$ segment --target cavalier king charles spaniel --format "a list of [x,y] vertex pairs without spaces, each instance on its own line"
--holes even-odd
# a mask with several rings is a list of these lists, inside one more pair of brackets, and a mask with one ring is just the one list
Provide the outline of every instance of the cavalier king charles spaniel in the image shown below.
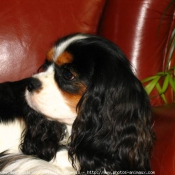
[[97,171],[101,174],[119,174],[118,171],[147,171],[151,169],[150,160],[154,137],[151,120],[151,110],[148,96],[145,91],[141,83],[133,73],[131,65],[122,52],[115,44],[103,38],[88,34],[74,34],[62,38],[58,40],[48,53],[44,65],[40,68],[38,73],[29,78],[15,82],[2,83],[0,86],[0,159],[0,172],[12,173],[17,171],[17,174],[28,172],[32,174],[42,174],[46,173],[55,174],[90,174]]

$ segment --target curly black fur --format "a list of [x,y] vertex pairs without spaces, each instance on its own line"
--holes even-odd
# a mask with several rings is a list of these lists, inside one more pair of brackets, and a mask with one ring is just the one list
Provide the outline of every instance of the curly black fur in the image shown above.
[[[151,124],[151,113],[149,99],[142,85],[132,72],[131,67],[128,61],[119,49],[113,44],[103,39],[94,37],[72,44],[67,50],[73,54],[77,58],[75,55],[81,55],[81,51],[87,54],[84,56],[89,58],[86,61],[86,66],[83,70],[89,69],[89,83],[87,86],[87,90],[80,101],[77,107],[77,111],[78,115],[73,125],[69,153],[73,166],[75,167],[76,158],[80,165],[80,172],[87,175],[87,171],[92,170],[104,171],[131,170],[150,170],[150,155],[153,144],[153,137],[154,137]],[[74,53],[75,48],[78,48],[76,53]],[[70,50],[72,46],[74,49]]]
[[25,115],[26,128],[23,134],[22,142],[20,146],[21,150],[24,154],[30,155],[34,155],[44,160],[50,161],[52,159],[56,156],[57,151],[63,147],[59,144],[59,141],[63,139],[63,135],[65,127],[64,125],[54,121],[47,120],[42,114],[38,113],[30,108],[31,107],[26,106],[25,109]]

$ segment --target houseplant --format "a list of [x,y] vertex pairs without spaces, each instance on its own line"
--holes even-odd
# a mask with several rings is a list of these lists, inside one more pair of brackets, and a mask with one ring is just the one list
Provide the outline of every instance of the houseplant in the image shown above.
[[[146,78],[142,80],[142,82],[144,85],[146,91],[150,96],[150,98],[154,98],[158,96],[157,95],[155,95],[151,96],[152,91],[157,91],[159,96],[161,97],[165,104],[167,101],[165,94],[168,88],[171,88],[174,93],[175,91],[175,77],[174,79],[175,73],[175,66],[173,62],[172,64],[172,59],[175,53],[175,28],[174,28],[171,34],[167,49],[166,54],[166,64],[165,71],[163,72],[158,72],[154,75]],[[164,12],[162,19],[159,26],[158,32],[158,34],[161,27],[163,21],[167,11],[168,11],[171,6],[175,1],[175,0],[171,0]]]

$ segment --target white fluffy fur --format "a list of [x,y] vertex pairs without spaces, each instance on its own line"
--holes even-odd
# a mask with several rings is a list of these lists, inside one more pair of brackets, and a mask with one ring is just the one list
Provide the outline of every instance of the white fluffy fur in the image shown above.
[[76,115],[76,111],[71,109],[68,105],[58,86],[55,81],[54,76],[54,65],[51,65],[46,72],[44,72],[34,75],[34,77],[39,79],[41,81],[42,85],[41,91],[40,89],[39,92],[32,92],[26,91],[26,98],[29,105],[31,107],[35,110],[43,114],[49,118],[54,119],[62,123],[64,123],[70,125],[74,122]]
[[[20,175],[26,174],[33,175],[46,175],[44,174],[53,175],[75,175],[76,173],[76,172],[72,167],[68,160],[68,158],[67,151],[65,150],[58,152],[57,158],[58,158],[57,160],[51,163],[49,163],[45,161],[40,159],[36,159],[35,157],[30,156],[26,156],[18,154],[14,154],[13,156],[17,156],[15,161],[4,168],[2,172],[6,173],[5,174],[9,173]],[[12,156],[10,155],[6,155],[8,156],[4,156],[4,158],[9,158]],[[14,157],[13,158],[14,160]]]
[[24,123],[22,121],[16,120],[14,122],[6,124],[2,123],[0,125],[0,134],[1,132],[0,141],[0,152],[2,152],[6,150],[8,150],[8,152],[14,153],[21,152],[19,151],[19,147],[21,140],[21,134],[23,130],[25,127]]

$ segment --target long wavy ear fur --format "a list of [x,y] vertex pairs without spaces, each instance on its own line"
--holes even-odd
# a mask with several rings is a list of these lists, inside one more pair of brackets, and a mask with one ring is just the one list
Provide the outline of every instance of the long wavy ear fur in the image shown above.
[[140,81],[136,78],[131,69],[130,64],[117,47],[112,46],[113,50],[110,48],[107,59],[105,54],[94,67],[94,72],[92,76],[86,92],[80,101],[77,108],[78,112],[78,115],[73,125],[69,155],[72,160],[73,166],[76,167],[76,160],[79,164],[80,172],[84,172],[85,175],[90,170],[106,171],[133,170],[150,170],[150,156],[153,143],[154,134],[153,134],[151,122],[151,113],[149,99]]
[[25,112],[25,118],[27,127],[23,134],[23,140],[20,146],[21,150],[24,154],[30,155],[34,155],[44,160],[49,161],[56,156],[57,151],[61,148],[61,145],[59,145],[59,141],[62,139],[63,135],[62,136],[64,125],[61,124],[55,121],[51,121],[47,120],[44,116],[31,109],[30,107],[26,106],[24,114]]

